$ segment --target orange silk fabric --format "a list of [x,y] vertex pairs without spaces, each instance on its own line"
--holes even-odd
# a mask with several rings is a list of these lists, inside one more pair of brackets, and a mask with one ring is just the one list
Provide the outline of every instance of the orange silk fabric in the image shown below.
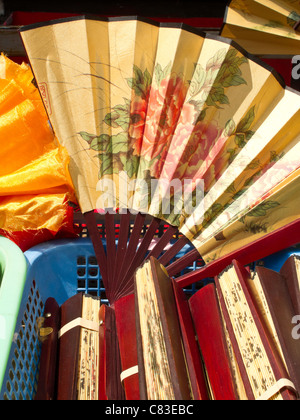
[[[72,218],[72,212],[70,212],[69,201],[76,202],[73,186],[68,170],[69,157],[67,151],[58,143],[49,124],[47,116],[37,88],[32,84],[33,76],[31,70],[26,64],[18,65],[1,54],[0,61],[0,233],[14,238],[14,233],[19,239],[23,232],[27,239],[27,247],[29,247],[28,232],[35,235],[45,230],[51,232],[52,236],[62,230],[73,233]],[[43,240],[43,236],[39,235],[40,241]]]

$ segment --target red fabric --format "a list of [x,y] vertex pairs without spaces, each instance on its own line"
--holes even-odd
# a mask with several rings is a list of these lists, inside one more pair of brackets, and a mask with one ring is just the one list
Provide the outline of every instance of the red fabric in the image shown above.
[[8,238],[11,240],[24,252],[33,247],[41,243],[56,239],[60,239],[64,238],[68,239],[72,238],[76,238],[80,232],[80,228],[75,226],[73,222],[73,209],[70,207],[68,207],[63,225],[58,232],[53,232],[47,229],[36,230],[16,231],[18,232],[9,233],[1,229],[0,230],[0,235]]

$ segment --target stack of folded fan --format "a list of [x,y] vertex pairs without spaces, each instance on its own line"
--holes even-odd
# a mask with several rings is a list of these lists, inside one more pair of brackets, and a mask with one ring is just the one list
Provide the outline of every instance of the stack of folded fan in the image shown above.
[[[37,399],[65,399],[111,400],[132,399],[167,400],[209,399],[222,400],[249,400],[257,399],[292,400],[298,398],[300,389],[300,339],[297,323],[300,306],[300,258],[294,255],[287,259],[279,273],[258,265],[253,272],[235,260],[211,282],[205,285],[189,299],[173,283],[163,266],[153,256],[137,270],[135,276],[135,293],[118,300],[112,307],[101,303],[99,298],[80,294],[68,299],[60,308],[52,297],[46,301],[44,330],[51,328],[50,333],[42,345],[41,366]],[[128,315],[122,317],[122,311]]]

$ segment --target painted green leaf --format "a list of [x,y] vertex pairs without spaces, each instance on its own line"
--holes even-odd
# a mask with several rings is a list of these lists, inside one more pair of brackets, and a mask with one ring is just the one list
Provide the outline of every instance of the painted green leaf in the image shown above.
[[129,110],[127,106],[128,105],[116,105],[118,106],[114,107],[112,112],[107,114],[104,119],[104,122],[109,126],[115,128],[120,127],[124,129],[124,131],[128,130],[130,117]]
[[251,162],[248,164],[247,169],[250,169],[251,170],[259,168],[261,163],[260,164],[260,160],[257,158],[255,159]]
[[207,62],[206,69],[208,70],[213,67],[219,66],[221,67],[226,57],[227,51],[227,49],[225,48],[221,48],[223,49],[218,50],[214,56]]
[[223,207],[220,203],[214,203],[209,210],[206,211],[204,215],[204,219],[202,225],[203,227],[207,227],[221,211],[222,211]]
[[206,72],[201,65],[195,65],[195,70],[194,72],[192,81],[190,83],[190,92],[191,96],[196,96],[201,90],[205,82],[207,73]]
[[129,178],[133,178],[133,176],[137,174],[139,166],[139,160],[140,160],[138,156],[131,156],[130,159],[127,158],[124,164],[124,169],[126,172]]
[[220,94],[218,97],[218,102],[220,102],[222,104],[229,104],[229,100],[227,96],[224,94]]
[[144,84],[146,87],[147,89],[150,85],[151,87],[152,81],[152,77],[147,68],[144,72]]
[[289,26],[294,27],[295,23],[296,23],[300,20],[300,16],[297,12],[293,11],[292,11],[287,18],[287,23]]
[[281,22],[274,20],[269,20],[266,24],[262,25],[262,26],[270,28],[278,28],[283,27],[283,24]]
[[249,141],[255,133],[254,131],[248,130],[247,132],[246,130],[245,136],[247,141]]
[[249,63],[247,62],[249,61],[247,57],[243,56],[241,57],[239,57],[238,60],[238,65],[241,66],[243,64]]
[[235,59],[237,54],[237,50],[233,48],[229,48],[231,49],[227,52],[226,57],[226,61],[230,61],[229,62]]
[[226,189],[225,193],[229,194],[233,196],[236,194],[236,189],[234,183],[234,182]]
[[[245,133],[250,129],[253,122],[255,118],[255,106],[253,106],[247,113],[244,118],[240,121],[237,127],[237,133]],[[252,131],[251,134],[253,135]]]
[[228,70],[234,75],[239,75],[239,77],[242,73],[242,72],[238,66],[237,64],[232,64],[228,66]]
[[270,154],[270,162],[276,162],[280,160],[285,154],[283,151],[281,154],[279,154],[275,151],[271,151]]
[[257,234],[262,232],[267,233],[268,227],[268,223],[266,222],[264,223],[260,222],[256,223],[252,221],[253,222],[247,223],[245,223],[245,231],[253,234]]
[[209,106],[214,106],[218,108],[220,108],[217,103],[224,104],[229,104],[229,101],[227,97],[224,93],[224,88],[220,85],[219,84],[212,87],[210,92],[207,98],[206,103]]
[[119,117],[119,113],[115,112],[112,112],[105,115],[104,121],[108,126],[116,128],[118,127],[118,125],[116,121]]
[[225,123],[224,135],[229,137],[230,136],[235,132],[236,127],[235,123],[233,119],[229,119],[231,120],[228,120],[226,124]]
[[243,134],[237,134],[235,137],[235,142],[238,146],[239,148],[243,148],[246,144],[245,139],[245,135]]
[[[90,147],[92,150],[99,151],[105,151],[107,147],[108,141],[103,141],[103,137],[102,136],[101,136],[93,139],[90,145]],[[107,137],[110,138],[110,136]],[[102,139],[100,138],[102,137]]]
[[158,85],[160,85],[161,82],[163,78],[163,71],[161,66],[158,62],[155,67],[154,72],[155,80]]
[[244,78],[243,79],[240,75],[236,74],[231,78],[231,86],[238,86],[243,84],[247,84]]
[[198,121],[203,121],[205,119],[208,108],[206,108],[208,107],[204,108],[201,112],[199,116]]
[[83,131],[81,131],[80,133],[79,131],[79,135],[83,138],[82,139],[88,142],[89,143],[91,143],[93,139],[95,139],[97,136],[95,134],[91,134],[87,132]]
[[128,137],[123,133],[119,133],[119,134],[112,136],[111,140],[112,148],[112,153],[114,154],[118,154],[122,152],[124,152],[123,153],[128,151]]
[[227,88],[232,86],[232,80],[233,76],[230,74],[225,77],[223,77],[222,84],[224,88]]
[[130,88],[134,90],[135,94],[142,97],[146,99],[149,88],[150,87],[152,82],[152,78],[148,70],[146,69],[143,74],[140,68],[135,65],[134,65],[133,69],[134,73],[134,77],[133,78],[129,78],[128,77],[127,82]]
[[134,70],[135,77],[134,79],[137,84],[143,84],[144,82],[143,74],[141,70],[138,66],[134,65],[133,68],[133,72]]
[[99,172],[99,179],[105,175],[112,175],[113,171],[113,169],[112,158],[110,154],[103,154],[102,157],[101,168]]
[[155,79],[154,79],[158,86],[159,86],[164,79],[170,74],[172,67],[172,61],[170,61],[167,66],[163,69],[162,66],[158,63],[156,64],[154,72]]
[[275,201],[267,201],[262,203],[256,207],[248,213],[248,216],[255,217],[259,217],[266,216],[268,210],[272,209],[280,205],[280,203]]

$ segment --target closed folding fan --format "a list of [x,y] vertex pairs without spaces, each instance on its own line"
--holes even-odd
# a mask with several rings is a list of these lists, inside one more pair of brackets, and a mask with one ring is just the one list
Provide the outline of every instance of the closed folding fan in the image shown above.
[[[181,266],[199,258],[199,253],[207,264],[294,222],[299,218],[300,154],[300,96],[284,86],[280,77],[227,39],[204,34],[183,25],[159,24],[136,18],[97,19],[78,17],[23,28],[21,34],[55,133],[70,155],[70,170],[82,212],[85,216],[93,241],[105,284],[112,290],[114,284],[128,293],[133,291],[133,273],[148,255],[156,256],[173,274],[171,261],[181,247],[190,241],[196,247],[185,258]],[[95,210],[106,213],[107,247],[105,251],[95,229]],[[169,226],[151,252],[146,253],[159,224]],[[113,210],[121,215],[120,240],[115,248]],[[146,216],[153,219],[139,247],[140,232]],[[135,226],[128,242],[128,227],[131,213],[135,215]],[[109,297],[113,303],[119,293],[114,290]],[[177,243],[170,242],[177,231],[180,235]],[[161,254],[170,241],[168,250]]]
[[300,4],[298,0],[232,0],[227,7],[222,30],[221,35],[235,40],[250,53],[258,55],[295,55],[299,54],[300,44],[300,34],[297,29],[300,18]]

